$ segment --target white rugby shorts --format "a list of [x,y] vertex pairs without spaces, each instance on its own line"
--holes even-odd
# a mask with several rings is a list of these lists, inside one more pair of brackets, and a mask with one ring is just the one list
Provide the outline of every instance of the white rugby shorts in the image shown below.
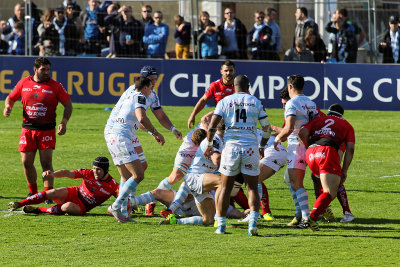
[[270,168],[276,172],[280,170],[282,168],[287,164],[287,156],[288,154],[286,150],[282,145],[278,145],[279,151],[278,151],[272,146],[265,148],[264,152],[264,156],[260,161],[260,163]]
[[257,145],[253,145],[247,146],[229,143],[226,143],[221,156],[221,162],[219,172],[227,176],[234,176],[240,173],[252,176],[258,176],[260,172],[259,163],[259,153]]
[[114,164],[118,166],[124,164],[135,161],[135,160],[139,160],[138,154],[136,152],[134,146],[132,142],[132,139],[119,135],[113,134],[107,134],[105,137],[108,149],[112,157]]
[[287,149],[288,153],[287,162],[287,168],[290,169],[296,168],[297,169],[305,170],[307,166],[305,158],[305,155],[306,149],[302,143],[291,143],[293,144],[288,144]]

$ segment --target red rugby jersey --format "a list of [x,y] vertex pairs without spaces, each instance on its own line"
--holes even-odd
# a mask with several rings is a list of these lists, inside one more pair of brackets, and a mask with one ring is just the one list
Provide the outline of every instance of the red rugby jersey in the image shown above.
[[33,80],[32,76],[21,79],[14,89],[9,95],[10,99],[15,102],[20,98],[23,106],[23,127],[25,128],[40,129],[40,125],[50,124],[54,124],[53,129],[56,123],[56,109],[59,101],[64,104],[70,100],[70,97],[62,85],[58,82],[50,78],[48,81],[39,83],[34,81]]
[[329,139],[333,140],[339,148],[342,143],[353,142],[355,143],[355,139],[354,128],[344,119],[340,117],[332,115],[328,115],[315,118],[310,122],[303,127],[307,128],[310,133],[311,144],[324,137],[331,138]]
[[83,178],[81,185],[78,186],[79,196],[88,211],[108,200],[112,195],[116,197],[118,196],[118,190],[119,186],[118,184],[111,175],[104,181],[94,179],[94,174],[92,169],[81,169],[79,170],[75,170],[75,179]]
[[205,93],[206,97],[209,99],[214,98],[216,104],[222,99],[225,97],[230,95],[234,93],[234,85],[225,85],[223,82],[223,78],[211,83],[209,88]]

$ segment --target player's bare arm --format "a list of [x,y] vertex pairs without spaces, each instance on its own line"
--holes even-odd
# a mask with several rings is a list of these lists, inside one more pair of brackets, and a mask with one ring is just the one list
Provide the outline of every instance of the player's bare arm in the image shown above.
[[278,149],[278,144],[286,140],[289,135],[293,132],[295,124],[296,118],[295,116],[291,116],[286,119],[284,128],[282,130],[277,136],[274,141],[274,147],[277,151]]
[[217,115],[213,115],[207,132],[207,139],[208,145],[204,153],[204,156],[208,159],[210,159],[212,150],[213,150],[213,139],[217,130],[217,126],[220,121],[222,118],[222,117]]
[[153,135],[155,139],[160,145],[164,145],[165,141],[164,137],[156,130],[147,116],[145,110],[141,108],[137,108],[135,111],[135,114],[139,122]]
[[308,140],[309,136],[309,130],[307,128],[303,127],[300,130],[298,135],[305,147],[308,148],[309,144]]
[[182,133],[178,130],[175,127],[172,123],[169,118],[166,114],[162,108],[154,110],[153,109],[153,113],[162,126],[169,130],[175,135],[178,140],[181,140],[182,138]]
[[67,129],[66,126],[66,125],[70,118],[72,113],[73,107],[72,108],[72,103],[73,102],[69,101],[64,104],[63,103],[64,108],[64,112],[62,121],[61,122],[58,126],[58,135],[63,135],[65,134]]
[[344,183],[347,177],[347,171],[352,161],[354,153],[355,147],[355,143],[351,142],[347,142],[346,145],[346,150],[343,161],[342,172],[341,182]]
[[205,105],[207,104],[209,100],[206,95],[203,95],[203,96],[197,103],[188,120],[188,127],[189,129],[193,126],[195,125],[195,117],[200,111],[204,109]]
[[259,121],[262,127],[263,132],[261,141],[259,147],[259,149],[260,159],[264,157],[264,150],[269,138],[270,138],[271,134],[271,129],[268,117],[266,117],[259,120]]
[[5,101],[5,107],[3,113],[3,114],[5,117],[9,117],[11,113],[12,109],[13,106],[15,102],[10,99],[8,95]]
[[42,173],[42,177],[60,178],[65,178],[63,177],[70,178],[75,178],[75,172],[71,170],[61,169],[63,170],[58,170],[54,172],[55,171],[49,170],[45,171]]

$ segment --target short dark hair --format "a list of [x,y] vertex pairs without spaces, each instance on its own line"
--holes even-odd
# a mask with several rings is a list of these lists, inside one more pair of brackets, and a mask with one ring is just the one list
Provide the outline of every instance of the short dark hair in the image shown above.
[[303,90],[304,84],[304,79],[302,75],[297,74],[295,75],[291,75],[288,79],[288,84],[294,85],[293,86],[297,91],[299,91]]
[[348,18],[346,17],[348,17],[348,13],[347,9],[343,8],[339,9],[338,13],[344,17]]
[[277,14],[277,10],[275,8],[269,7],[266,9],[266,13],[269,17],[270,16],[272,12],[276,12]]
[[286,87],[281,91],[280,96],[280,98],[286,100],[290,100],[289,91],[288,92],[288,87]]
[[306,7],[301,7],[299,8],[302,14],[303,13],[307,18],[308,16],[308,11]]
[[342,117],[344,113],[344,111],[343,107],[339,104],[335,103],[337,104],[333,104],[329,107],[327,115],[334,115]]
[[151,82],[152,83],[150,79],[145,77],[139,76],[141,77],[138,77],[135,81],[135,89],[136,89],[140,91],[145,87],[147,86],[151,86]]
[[228,60],[224,61],[221,65],[221,69],[224,65],[230,67],[228,66],[233,66],[233,68],[235,68],[235,64],[230,60]]
[[249,81],[248,77],[244,75],[239,75],[235,78],[234,83],[235,88],[238,87],[239,91],[243,92],[247,92],[249,89],[250,84]]
[[51,67],[51,64],[49,60],[47,58],[43,57],[38,57],[34,62],[34,67],[37,69],[44,65],[50,65]]

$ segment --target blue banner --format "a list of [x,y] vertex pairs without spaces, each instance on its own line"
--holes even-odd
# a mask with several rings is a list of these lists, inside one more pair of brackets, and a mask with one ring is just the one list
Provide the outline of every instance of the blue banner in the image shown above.
[[[346,109],[371,110],[400,110],[400,65],[346,64],[330,64],[282,62],[235,61],[236,74],[244,74],[249,77],[251,85],[250,92],[261,100],[266,108],[278,108],[282,107],[279,95],[280,91],[287,85],[287,77],[293,74],[302,74],[305,78],[304,93],[317,103],[320,108],[325,109],[334,103],[339,103]],[[220,70],[221,61],[189,60],[116,59],[68,57],[51,57],[51,77],[61,82],[70,95],[73,102],[86,103],[103,103],[112,104],[116,103],[119,97],[134,81],[138,76],[142,66],[151,65],[157,68],[159,75],[156,86],[162,105],[169,106],[194,106],[208,87],[210,83],[217,80],[221,77]],[[0,56],[0,99],[4,100],[20,79],[33,74],[33,65],[34,57]]]

